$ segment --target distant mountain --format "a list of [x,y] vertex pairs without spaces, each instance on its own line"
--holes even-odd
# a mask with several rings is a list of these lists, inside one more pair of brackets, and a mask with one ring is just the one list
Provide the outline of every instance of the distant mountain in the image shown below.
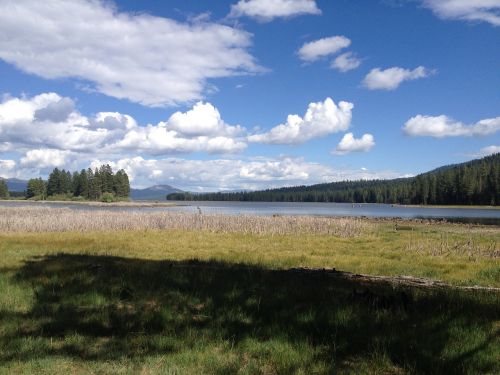
[[12,192],[22,192],[26,190],[27,186],[27,181],[14,178],[6,179],[0,177],[1,180],[5,180],[9,191]]
[[182,193],[183,191],[179,189],[173,187],[169,185],[157,185],[142,189],[131,189],[130,197],[134,200],[166,200],[166,195],[174,193]]

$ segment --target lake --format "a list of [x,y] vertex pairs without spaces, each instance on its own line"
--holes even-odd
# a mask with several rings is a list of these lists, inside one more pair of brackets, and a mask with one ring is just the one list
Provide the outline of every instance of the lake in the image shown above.
[[269,202],[216,202],[212,201],[202,202],[172,202],[178,206],[162,207],[107,207],[55,202],[33,202],[11,201],[0,201],[0,207],[11,207],[34,206],[64,208],[64,207],[77,210],[94,210],[99,209],[125,211],[131,210],[178,212],[192,212],[213,213],[235,215],[243,214],[252,215],[299,215],[332,216],[377,217],[382,217],[440,219],[445,219],[449,221],[479,223],[500,225],[500,209],[476,208],[454,208],[406,206],[382,204],[317,203]]

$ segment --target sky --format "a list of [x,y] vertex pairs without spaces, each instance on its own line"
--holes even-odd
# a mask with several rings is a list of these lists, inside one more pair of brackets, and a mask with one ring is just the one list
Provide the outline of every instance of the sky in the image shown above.
[[448,164],[459,163],[500,151],[500,0],[167,0],[163,1],[53,0],[0,0],[0,176],[6,178],[46,177],[55,166],[72,171],[108,163],[116,170],[124,168],[135,188],[166,184],[189,191],[256,189],[347,180],[389,178],[415,175]]

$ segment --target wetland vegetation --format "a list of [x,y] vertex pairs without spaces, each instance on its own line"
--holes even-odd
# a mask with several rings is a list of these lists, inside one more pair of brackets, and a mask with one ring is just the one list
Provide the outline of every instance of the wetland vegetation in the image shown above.
[[[60,209],[2,209],[0,213],[0,362],[0,373],[77,373],[268,374],[389,373],[400,374],[427,373],[498,373],[500,305],[500,293],[486,290],[466,291],[454,288],[420,288],[388,282],[369,282],[331,276],[324,268],[370,275],[405,275],[445,281],[454,286],[500,287],[499,230],[497,226],[463,225],[421,220],[385,220],[342,218],[232,216],[178,213],[87,211]],[[302,273],[297,268],[312,269]]]

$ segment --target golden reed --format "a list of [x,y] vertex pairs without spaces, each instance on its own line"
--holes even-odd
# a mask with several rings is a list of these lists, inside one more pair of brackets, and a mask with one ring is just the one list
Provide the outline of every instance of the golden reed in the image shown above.
[[88,231],[133,230],[150,229],[155,230],[172,229],[201,230],[215,232],[236,232],[252,234],[327,234],[344,238],[360,236],[367,230],[372,229],[372,224],[363,219],[351,218],[340,218],[305,216],[275,216],[206,214],[192,213],[128,211],[112,211],[103,209],[83,210],[76,210],[65,208],[26,207],[6,207],[0,209],[0,232],[43,232]]

